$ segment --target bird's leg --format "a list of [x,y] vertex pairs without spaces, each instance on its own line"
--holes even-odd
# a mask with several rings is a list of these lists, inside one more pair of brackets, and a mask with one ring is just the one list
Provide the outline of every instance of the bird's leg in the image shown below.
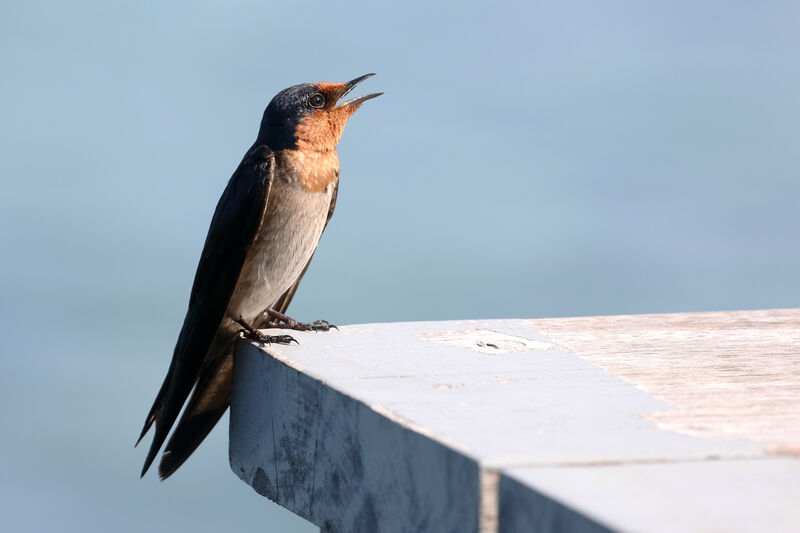
[[[268,325],[264,327],[273,328],[291,329],[301,331],[313,331],[317,332],[322,331],[328,331],[331,329],[337,329],[339,328],[325,320],[320,320],[310,323],[305,323],[299,322],[269,307],[266,312],[269,316],[275,319],[279,322]],[[283,321],[283,325],[279,323]]]
[[289,344],[292,342],[299,344],[294,338],[288,335],[280,335],[274,336],[266,335],[255,329],[240,316],[235,322],[242,326],[243,329],[238,332],[245,338],[256,340],[262,343],[266,343],[268,345],[275,343],[276,344]]

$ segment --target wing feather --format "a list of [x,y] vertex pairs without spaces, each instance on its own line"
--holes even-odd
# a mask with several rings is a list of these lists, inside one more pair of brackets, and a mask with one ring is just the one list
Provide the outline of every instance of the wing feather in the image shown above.
[[174,352],[168,373],[144,425],[142,437],[155,421],[156,425],[155,435],[142,471],[143,476],[161,447],[194,385],[206,360],[207,354],[221,323],[239,277],[247,254],[262,222],[268,199],[270,185],[274,169],[274,154],[268,147],[261,145],[250,149],[231,178],[216,208],[204,246],[194,280],[187,312]]

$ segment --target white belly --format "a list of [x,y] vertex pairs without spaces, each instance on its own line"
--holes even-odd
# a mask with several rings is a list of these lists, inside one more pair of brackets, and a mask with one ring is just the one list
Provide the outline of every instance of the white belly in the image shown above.
[[299,276],[316,248],[325,224],[331,199],[332,187],[318,193],[308,192],[301,185],[276,181],[271,186],[267,207],[262,226],[252,246],[227,309],[228,319],[235,320],[242,317],[249,322],[266,309],[274,304]]

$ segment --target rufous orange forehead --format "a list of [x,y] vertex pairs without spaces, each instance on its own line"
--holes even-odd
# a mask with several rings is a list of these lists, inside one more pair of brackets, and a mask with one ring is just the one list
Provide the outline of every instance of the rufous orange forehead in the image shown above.
[[347,89],[347,85],[343,83],[327,82],[318,82],[314,84],[317,90],[326,97],[326,108],[331,107],[336,104],[337,100],[344,94]]

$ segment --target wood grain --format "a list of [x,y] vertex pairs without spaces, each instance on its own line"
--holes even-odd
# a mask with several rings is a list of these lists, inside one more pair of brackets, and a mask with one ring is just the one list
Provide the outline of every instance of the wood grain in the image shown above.
[[701,437],[749,440],[763,445],[766,454],[800,457],[800,309],[546,319],[531,320],[530,324],[546,336],[606,371],[672,404],[676,407],[647,416],[661,428]]

